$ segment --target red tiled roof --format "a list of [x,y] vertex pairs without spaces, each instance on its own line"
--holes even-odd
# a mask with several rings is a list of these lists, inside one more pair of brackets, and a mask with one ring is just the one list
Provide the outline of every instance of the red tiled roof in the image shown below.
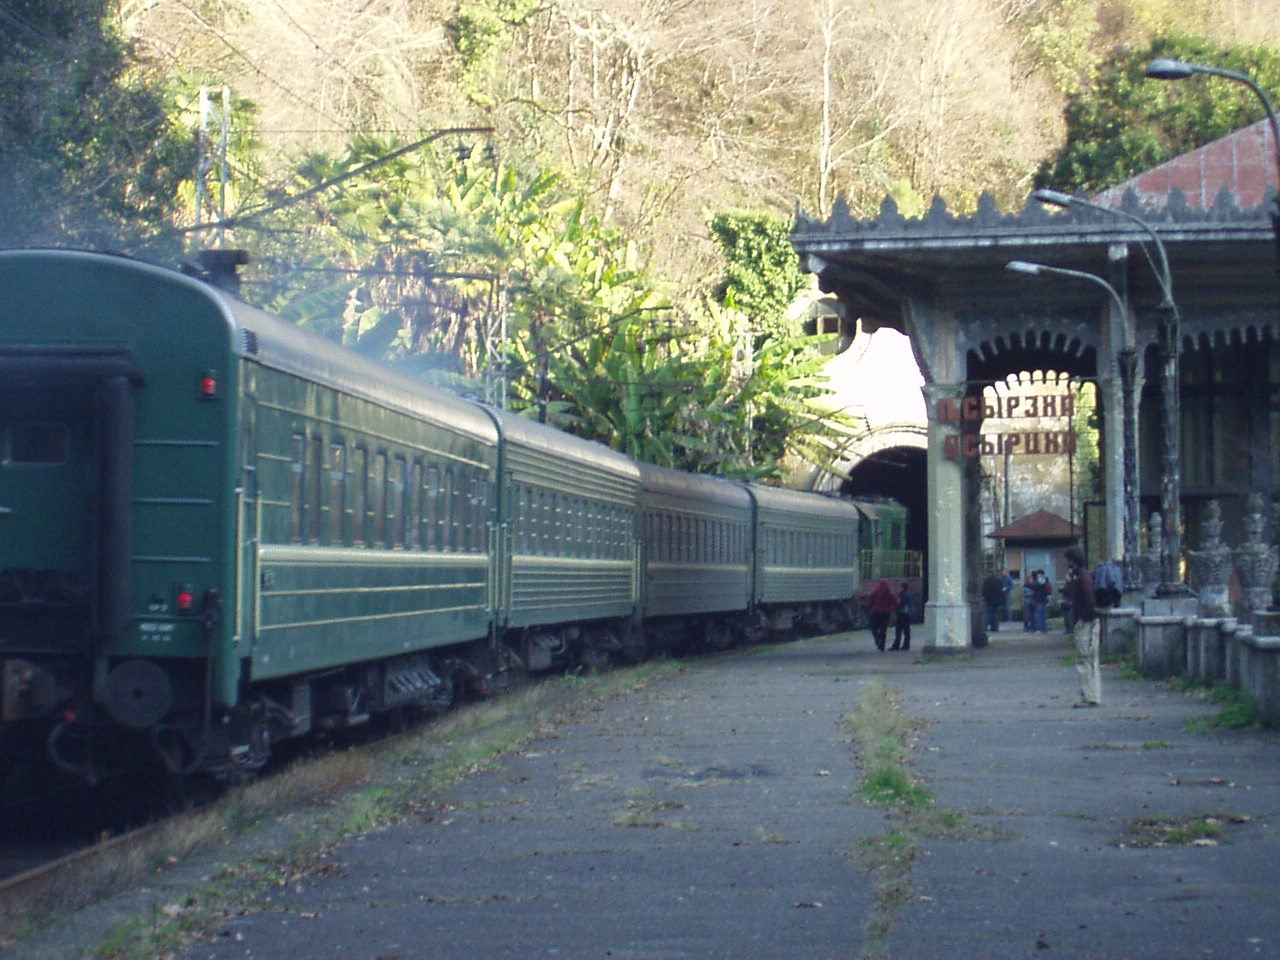
[[1075,540],[1080,536],[1080,528],[1063,518],[1044,509],[1040,509],[1024,517],[1005,527],[987,534],[988,537],[1009,540],[1042,540],[1046,539]]
[[1141,206],[1148,209],[1163,208],[1172,189],[1180,189],[1190,207],[1211,210],[1224,187],[1234,196],[1236,206],[1241,210],[1251,210],[1261,205],[1280,184],[1276,149],[1269,121],[1264,119],[1192,151],[1178,156],[1099,193],[1095,199],[1099,203],[1110,206],[1119,206],[1126,192],[1133,189]]

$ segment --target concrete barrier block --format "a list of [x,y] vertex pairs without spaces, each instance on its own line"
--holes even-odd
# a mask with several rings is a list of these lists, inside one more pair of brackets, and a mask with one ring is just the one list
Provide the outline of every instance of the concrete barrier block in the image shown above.
[[1138,631],[1136,665],[1139,672],[1146,676],[1161,678],[1180,676],[1185,672],[1187,660],[1187,618],[1180,616],[1142,616],[1137,618]]
[[1234,632],[1236,622],[1234,618],[1224,617],[1196,619],[1188,624],[1187,652],[1187,675],[1195,679],[1210,684],[1222,683],[1225,679],[1225,648],[1229,629]]
[[1241,641],[1241,686],[1254,700],[1258,709],[1259,719],[1270,725],[1275,725],[1280,719],[1280,636],[1256,636],[1251,633]]
[[1132,655],[1136,649],[1137,626],[1136,621],[1139,611],[1136,607],[1116,607],[1100,609],[1100,653],[1105,658],[1119,657]]

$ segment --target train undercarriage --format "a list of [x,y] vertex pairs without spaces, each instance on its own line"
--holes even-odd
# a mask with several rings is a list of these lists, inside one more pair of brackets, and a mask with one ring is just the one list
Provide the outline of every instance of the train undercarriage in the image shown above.
[[513,684],[518,678],[579,669],[593,671],[640,662],[655,655],[718,651],[788,635],[829,633],[852,626],[853,610],[846,602],[770,606],[745,613],[654,619],[643,624],[627,620],[567,624],[509,631],[498,644],[485,640],[258,684],[248,683],[242,701],[233,708],[210,708],[204,662],[131,659],[112,665],[99,704],[90,700],[90,677],[75,675],[72,660],[39,662],[19,656],[0,661],[0,759],[0,784],[14,767],[50,766],[60,778],[94,784],[149,768],[168,780],[202,779],[224,785],[250,780],[268,763],[277,745],[318,731],[328,733],[359,727],[382,715],[436,715],[463,701],[482,698]]

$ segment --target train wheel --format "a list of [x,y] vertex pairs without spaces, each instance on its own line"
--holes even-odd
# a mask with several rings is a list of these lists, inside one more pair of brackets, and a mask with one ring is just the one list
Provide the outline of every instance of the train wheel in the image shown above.
[[703,644],[708,649],[718,651],[726,650],[732,647],[734,643],[733,631],[730,626],[723,618],[714,617],[706,620],[704,625]]

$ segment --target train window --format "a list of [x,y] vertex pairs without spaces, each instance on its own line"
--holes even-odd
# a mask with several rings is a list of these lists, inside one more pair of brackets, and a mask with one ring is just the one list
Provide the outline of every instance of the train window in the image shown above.
[[405,528],[406,459],[397,454],[389,459],[387,517],[387,546],[402,548],[405,542]]
[[440,498],[440,550],[447,552],[452,550],[454,495],[454,476],[451,467],[444,470]]
[[529,526],[530,492],[527,486],[519,485],[514,489],[515,497],[514,506],[515,514],[513,518],[514,532],[517,552],[526,553],[530,550],[529,537]]
[[305,515],[305,539],[312,543],[319,543],[321,534],[321,517],[326,506],[325,499],[325,440],[319,436],[312,436],[310,446],[310,462],[307,469],[306,506]]
[[352,545],[363,546],[368,542],[368,451],[364,448],[357,448],[355,452],[355,461],[352,471],[352,492],[353,496],[352,513]]
[[328,542],[336,545],[346,543],[346,532],[344,528],[346,515],[347,449],[343,442],[339,441],[331,444],[330,457],[330,480],[329,489]]
[[455,478],[455,483],[453,491],[454,501],[452,512],[453,531],[451,538],[452,548],[459,553],[468,550],[469,542],[467,524],[469,513],[469,502],[467,478],[460,472]]
[[485,481],[479,477],[474,477],[471,482],[472,550],[477,551],[482,551],[484,547],[484,539],[486,528],[485,508],[486,504],[487,486]]
[[303,537],[305,480],[306,462],[306,436],[300,432],[292,435],[292,451],[291,474],[289,540],[295,543],[300,542]]
[[384,547],[387,542],[387,499],[388,466],[386,452],[379,452],[374,455],[370,480],[370,494],[371,502],[369,506],[373,521],[372,542],[375,547]]
[[440,469],[434,465],[428,465],[425,470],[425,478],[423,482],[424,503],[423,508],[423,540],[425,548],[433,551],[439,549],[441,540],[439,528],[441,495],[440,484]]
[[40,465],[56,465],[64,463],[69,459],[69,431],[65,425],[48,423],[13,424],[9,433],[9,446],[6,461],[15,464]]
[[420,549],[422,545],[422,536],[423,466],[420,461],[414,461],[412,467],[407,489],[407,506],[408,514],[406,522],[406,546],[410,549]]

